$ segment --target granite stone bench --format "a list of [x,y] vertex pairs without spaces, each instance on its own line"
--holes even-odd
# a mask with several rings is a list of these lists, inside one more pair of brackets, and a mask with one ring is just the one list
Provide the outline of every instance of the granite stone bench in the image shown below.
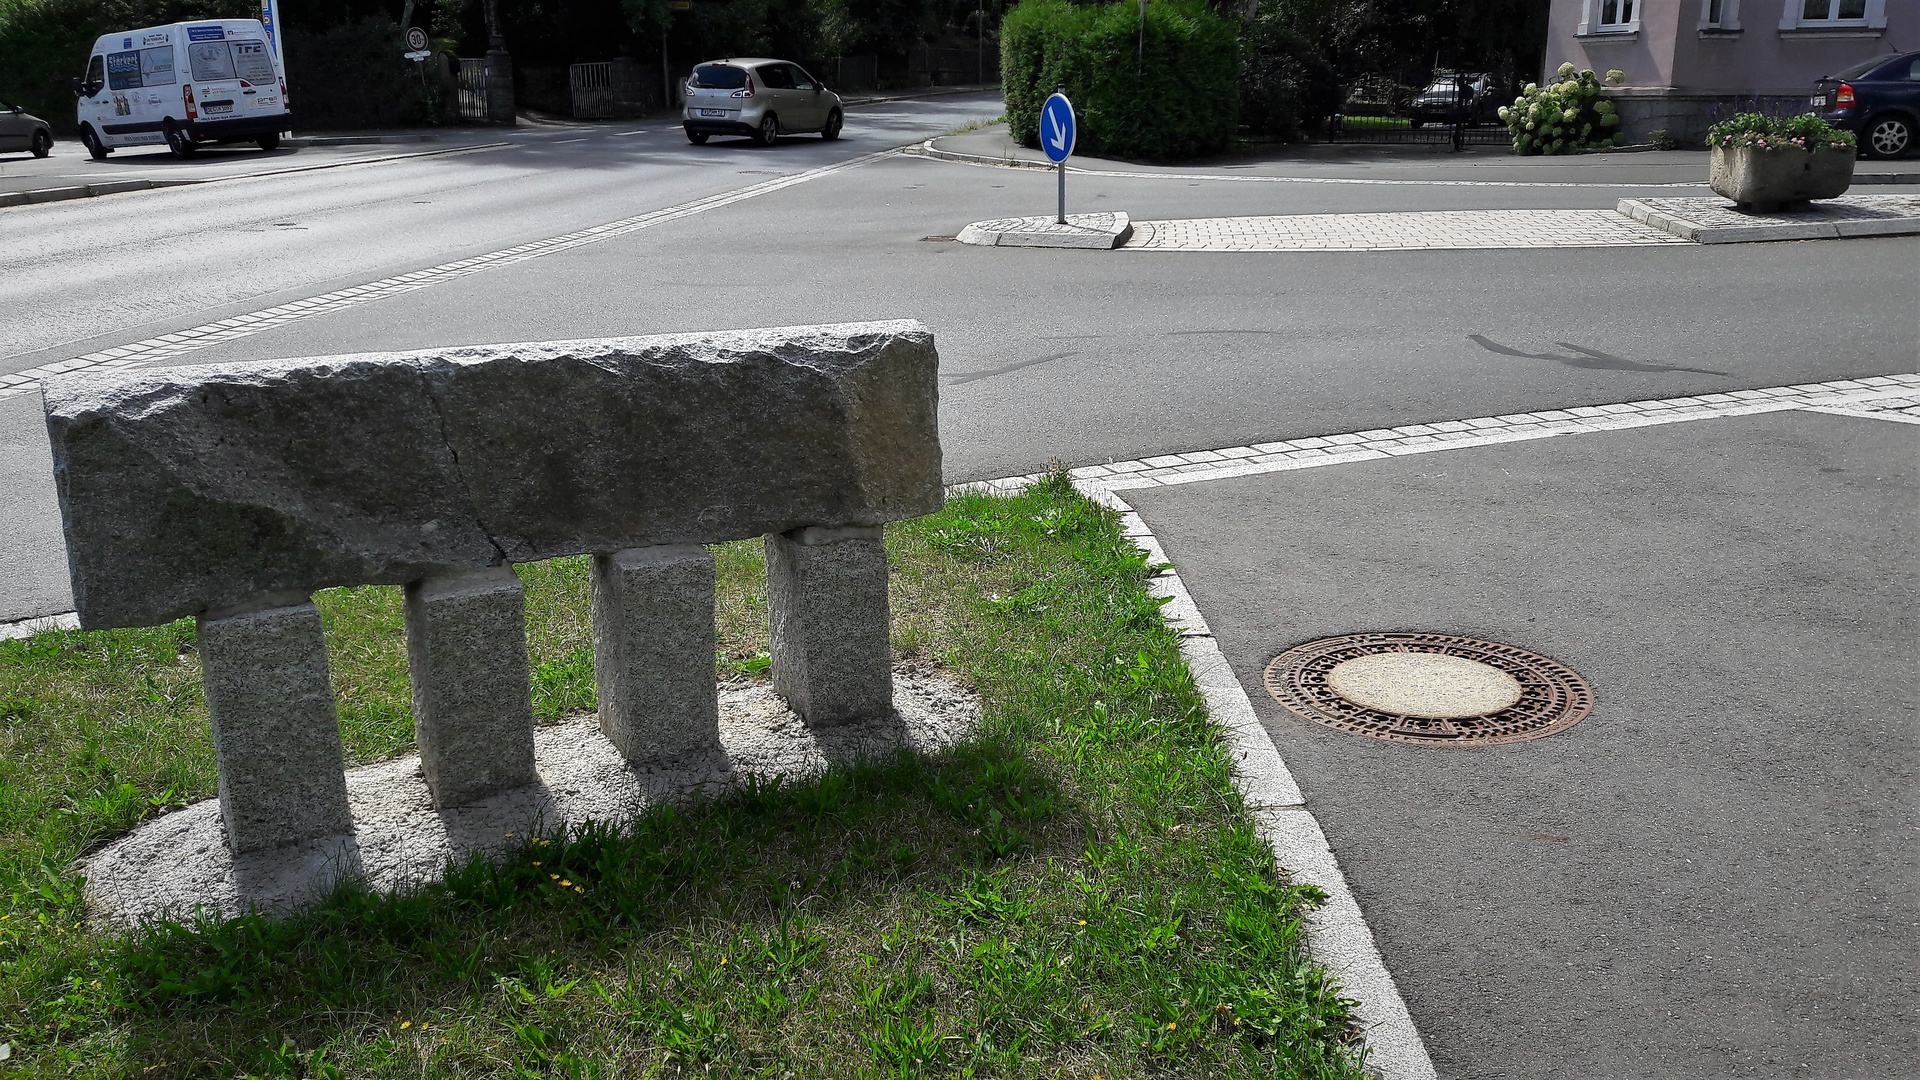
[[930,331],[916,322],[890,322],[673,336],[484,346],[50,377],[43,392],[81,628],[152,626],[193,615],[218,764],[220,808],[234,855],[354,830],[316,590],[357,584],[401,584],[418,748],[435,807],[459,806],[536,780],[523,592],[511,564],[590,553],[595,674],[601,730],[626,760],[642,764],[717,744],[713,560],[701,544],[765,537],[773,686],[808,725],[832,725],[885,713],[892,700],[884,523],[937,511],[943,500],[937,421],[937,357]]

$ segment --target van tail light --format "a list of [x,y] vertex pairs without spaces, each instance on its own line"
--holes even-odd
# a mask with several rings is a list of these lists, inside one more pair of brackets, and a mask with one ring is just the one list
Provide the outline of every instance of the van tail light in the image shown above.
[[290,111],[290,101],[287,93],[285,79],[281,78],[278,83],[282,108]]
[[742,89],[733,92],[730,96],[733,98],[752,98],[755,94],[750,77]]
[[1847,107],[1855,104],[1855,93],[1850,84],[1841,83],[1835,96],[1835,103],[1837,107]]
[[197,120],[197,108],[195,103],[191,84],[184,84],[183,89],[183,101],[186,118],[190,120]]

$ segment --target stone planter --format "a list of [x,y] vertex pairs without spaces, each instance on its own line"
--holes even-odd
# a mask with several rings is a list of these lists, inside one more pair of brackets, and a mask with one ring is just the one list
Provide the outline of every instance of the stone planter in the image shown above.
[[1714,192],[1736,203],[1743,211],[1771,211],[1812,200],[1838,197],[1850,187],[1855,158],[1855,149],[1824,147],[1809,151],[1796,148],[1773,149],[1716,147],[1711,150],[1710,185]]

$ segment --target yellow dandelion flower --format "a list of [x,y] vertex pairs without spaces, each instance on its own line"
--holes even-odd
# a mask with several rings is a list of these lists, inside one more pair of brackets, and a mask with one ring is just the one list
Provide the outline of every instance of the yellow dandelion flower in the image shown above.
[[430,1027],[430,1022],[422,1022],[421,1027],[423,1031]]
[[1166,1030],[1173,1031],[1177,1029],[1177,1025],[1174,1023],[1170,1023],[1166,1026]]
[[722,957],[719,963],[723,966],[727,964],[728,962],[727,958]]
[[584,889],[578,886],[575,886],[574,889],[577,893],[584,893]]
[[539,867],[543,865],[543,863],[539,861],[534,861],[531,865],[535,867]]
[[559,875],[555,874],[550,874],[550,879],[559,880]]
[[409,1029],[412,1025],[411,1021],[405,1021],[400,1025],[402,1030]]
[[561,879],[560,883],[562,887],[572,887],[572,882],[569,880]]
[[[1077,925],[1084,926],[1088,925],[1087,920],[1079,920]],[[1097,1076],[1094,1080],[1098,1080]]]

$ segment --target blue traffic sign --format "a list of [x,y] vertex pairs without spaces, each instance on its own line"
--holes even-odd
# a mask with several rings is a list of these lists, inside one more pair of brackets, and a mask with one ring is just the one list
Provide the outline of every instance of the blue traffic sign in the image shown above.
[[1043,149],[1050,160],[1057,163],[1064,162],[1071,154],[1074,148],[1076,136],[1076,124],[1073,109],[1069,101],[1063,94],[1055,93],[1047,99],[1043,106],[1040,119],[1040,132]]

